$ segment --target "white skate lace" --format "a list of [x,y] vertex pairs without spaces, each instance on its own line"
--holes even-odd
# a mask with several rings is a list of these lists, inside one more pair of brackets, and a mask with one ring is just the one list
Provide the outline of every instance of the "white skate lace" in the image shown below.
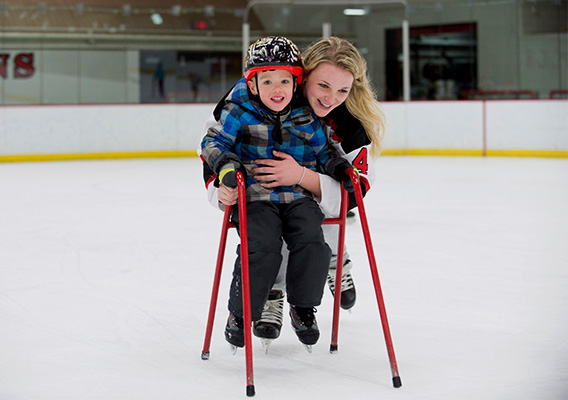
[[[345,291],[354,287],[352,276],[349,272],[343,272],[342,274],[341,287],[341,292]],[[335,289],[335,279],[336,269],[333,269],[329,271],[327,279],[330,288],[333,293]]]
[[272,323],[282,327],[284,304],[284,298],[274,299],[275,300],[268,299],[265,304],[260,320],[258,322]]

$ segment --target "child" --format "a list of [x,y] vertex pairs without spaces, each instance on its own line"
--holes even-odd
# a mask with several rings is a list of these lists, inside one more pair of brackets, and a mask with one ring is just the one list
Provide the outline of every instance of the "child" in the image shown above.
[[[259,319],[281,264],[282,238],[286,243],[290,253],[286,278],[288,299],[292,324],[300,341],[307,346],[315,344],[319,338],[319,331],[314,314],[314,307],[320,305],[332,251],[325,242],[321,227],[324,217],[312,194],[300,186],[307,168],[314,171],[323,166],[328,174],[338,180],[350,181],[344,169],[353,167],[329,147],[319,121],[305,102],[301,103],[294,93],[302,78],[303,70],[298,47],[285,37],[267,37],[259,40],[249,47],[245,63],[245,77],[238,82],[222,104],[218,126],[209,129],[201,144],[201,156],[216,175],[218,182],[230,187],[236,187],[236,171],[242,171],[246,178],[246,190],[251,306],[251,315],[253,322]],[[293,157],[304,168],[295,185],[266,189],[255,180],[251,171],[257,167],[256,160],[272,158],[273,150],[284,152]],[[237,261],[233,275],[230,292],[229,307],[230,312],[225,330],[225,338],[232,346],[244,347],[240,267]],[[231,218],[238,228],[238,210],[235,206]]]

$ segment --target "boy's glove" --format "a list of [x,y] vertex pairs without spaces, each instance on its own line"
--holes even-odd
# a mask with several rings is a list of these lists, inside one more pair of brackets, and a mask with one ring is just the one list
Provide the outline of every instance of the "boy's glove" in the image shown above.
[[325,166],[325,170],[328,175],[332,177],[338,181],[343,183],[344,188],[349,192],[352,193],[354,190],[353,184],[350,176],[346,173],[346,169],[353,169],[358,175],[358,171],[350,162],[343,158],[338,157],[330,160],[328,162]]
[[215,168],[217,172],[219,182],[226,186],[230,188],[236,188],[237,186],[236,172],[240,171],[246,179],[246,171],[244,166],[237,156],[230,153],[223,156],[217,161]]

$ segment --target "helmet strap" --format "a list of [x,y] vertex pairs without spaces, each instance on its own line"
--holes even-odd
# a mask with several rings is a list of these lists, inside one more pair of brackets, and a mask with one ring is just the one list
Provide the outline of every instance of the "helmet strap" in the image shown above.
[[256,75],[253,77],[255,80],[255,84],[258,97],[260,98],[260,92],[258,84],[258,74],[254,74]]

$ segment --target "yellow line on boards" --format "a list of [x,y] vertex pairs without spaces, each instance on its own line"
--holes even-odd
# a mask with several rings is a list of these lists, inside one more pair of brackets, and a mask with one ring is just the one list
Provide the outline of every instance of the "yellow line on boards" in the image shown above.
[[[425,156],[483,156],[483,151],[481,150],[453,149],[384,149],[381,154],[384,155],[402,155]],[[486,150],[486,156],[499,157],[524,157],[557,158],[568,158],[568,151],[556,150]]]
[[568,151],[554,150],[487,150],[487,156],[512,157],[533,157],[556,158],[568,158]]
[[147,151],[145,152],[123,152],[101,153],[79,153],[57,154],[42,154],[20,155],[0,155],[0,162],[25,162],[48,161],[60,161],[83,160],[119,159],[146,158],[163,158],[186,157],[197,157],[197,151]]
[[427,156],[482,156],[483,154],[481,150],[455,149],[384,149],[381,154],[386,155],[404,155]]
[[[0,155],[0,162],[31,162],[54,161],[91,160],[114,159],[155,158],[170,158],[197,157],[197,151],[186,150],[188,151],[156,151],[134,152],[87,153],[47,154],[11,155]],[[398,155],[421,156],[483,156],[482,150],[464,149],[383,149],[382,155],[396,156]],[[485,155],[492,157],[528,157],[551,158],[568,158],[568,151],[558,150],[487,150]]]

